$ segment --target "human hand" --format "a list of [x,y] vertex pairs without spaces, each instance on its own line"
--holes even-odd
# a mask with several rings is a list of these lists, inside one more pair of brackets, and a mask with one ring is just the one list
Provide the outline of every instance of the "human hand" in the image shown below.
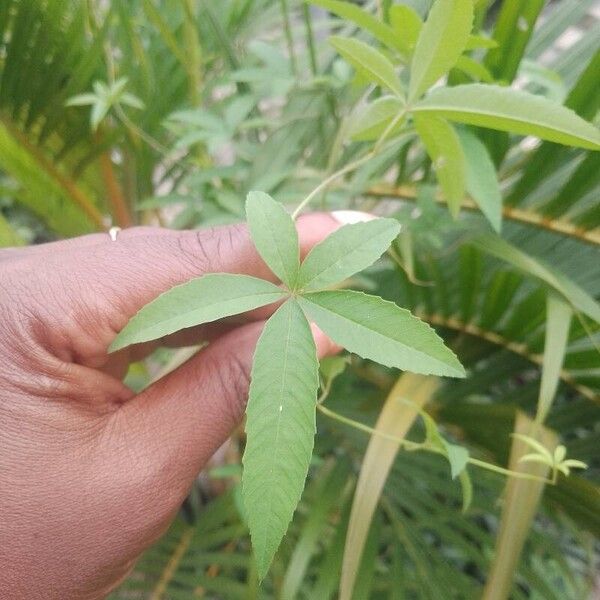
[[[115,243],[104,233],[29,248],[0,250],[0,565],[0,597],[12,600],[82,600],[102,598],[126,576],[141,553],[167,529],[199,471],[237,425],[243,413],[254,346],[271,307],[176,334],[156,343],[142,344],[108,355],[107,348],[124,325],[142,306],[172,286],[208,272],[234,272],[269,278],[270,272],[255,251],[244,225],[188,232],[138,228],[122,231]],[[161,343],[176,346],[196,343],[210,339],[208,346],[182,366],[136,395],[122,381],[130,362],[145,357]],[[311,214],[297,220],[303,254],[341,225],[328,214]],[[319,331],[313,331],[319,356],[337,351],[331,342]]]

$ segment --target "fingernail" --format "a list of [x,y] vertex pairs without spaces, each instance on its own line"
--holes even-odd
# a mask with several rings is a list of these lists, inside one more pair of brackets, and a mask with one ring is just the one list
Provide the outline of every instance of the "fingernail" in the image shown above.
[[364,212],[360,211],[348,210],[340,210],[338,211],[333,211],[331,214],[337,221],[344,225],[353,224],[370,221],[376,219],[377,217],[369,213]]

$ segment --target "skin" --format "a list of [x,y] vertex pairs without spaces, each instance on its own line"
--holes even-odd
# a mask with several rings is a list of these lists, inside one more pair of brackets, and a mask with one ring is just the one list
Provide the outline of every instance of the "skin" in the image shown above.
[[[254,249],[245,226],[232,226],[189,232],[142,228],[125,229],[114,243],[105,233],[22,249],[0,250],[0,566],[0,597],[15,600],[82,600],[103,598],[127,576],[141,553],[165,532],[202,467],[233,431],[243,417],[253,350],[265,320],[275,307],[269,307],[229,320],[189,330],[151,344],[140,345],[109,355],[106,349],[128,320],[145,304],[174,285],[209,272],[243,273],[273,280],[273,276]],[[196,343],[202,339],[211,340],[207,347],[183,365],[136,395],[121,382],[130,362],[145,357],[161,343],[174,346]],[[297,220],[302,254],[341,225],[329,214],[309,214]],[[339,350],[320,332],[313,329],[319,356]]]

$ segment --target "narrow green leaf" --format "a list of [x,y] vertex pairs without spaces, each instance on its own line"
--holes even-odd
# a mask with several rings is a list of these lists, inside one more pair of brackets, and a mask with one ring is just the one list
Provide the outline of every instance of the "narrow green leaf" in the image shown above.
[[399,4],[394,4],[389,11],[390,24],[397,38],[402,40],[410,52],[416,45],[423,23],[419,15],[411,6]]
[[548,99],[519,90],[493,85],[478,84],[477,83],[437,89],[413,107],[414,114],[433,114],[458,122],[525,135],[531,135],[550,141],[568,145],[596,150],[600,149],[600,133],[594,125],[584,120],[573,111]]
[[480,33],[478,34],[471,34],[468,39],[465,50],[472,50],[480,48],[485,48],[487,49],[496,48],[498,45],[497,41]]
[[487,83],[493,83],[494,81],[493,77],[484,65],[471,57],[466,55],[461,55],[455,64],[455,68],[461,71],[468,76],[469,79],[475,81],[479,81]]
[[473,133],[465,129],[460,129],[458,132],[460,141],[466,161],[466,181],[468,193],[484,214],[496,232],[500,232],[502,217],[502,196],[494,164],[484,143]]
[[[352,138],[359,141],[365,141],[378,139],[383,133],[391,122],[402,111],[404,106],[400,100],[394,96],[387,95],[379,98],[367,105],[363,112],[353,119],[350,125],[349,133]],[[401,119],[390,134],[390,137],[400,129],[405,122]]]
[[70,107],[92,105],[98,101],[98,97],[94,94],[90,93],[86,93],[78,95],[69,98],[65,104],[65,106]]
[[432,161],[439,182],[446,198],[450,212],[455,218],[458,214],[465,195],[466,179],[466,160],[458,136],[453,128],[446,120],[436,117],[415,115],[414,121],[416,130],[420,137]]
[[452,351],[448,349],[432,328],[414,316],[408,311],[378,297],[354,291],[346,290],[308,293],[298,300],[309,318],[314,321],[335,342],[364,358],[376,361],[384,365],[423,374],[433,374],[460,377],[464,377],[464,369]]
[[345,58],[359,73],[369,80],[394,92],[398,97],[403,98],[404,94],[401,83],[395,71],[393,64],[382,53],[363,42],[355,39],[334,36],[330,38],[330,42],[343,58]]
[[271,196],[262,192],[253,191],[248,194],[246,204],[246,212],[248,224],[253,241],[260,255],[276,276],[289,287],[293,287],[298,273],[299,263],[299,247],[297,230],[291,217],[280,203],[276,202]]
[[100,124],[109,112],[111,105],[107,103],[104,99],[100,98],[92,105],[90,118],[90,122],[92,130],[96,131]]
[[536,419],[539,423],[543,423],[553,402],[560,378],[561,371],[567,344],[573,310],[570,305],[561,298],[552,293],[547,296],[547,310],[545,339],[540,390],[538,400]]
[[118,335],[110,346],[110,351],[116,351],[129,345],[159,338],[182,329],[209,322],[248,311],[277,301],[285,298],[286,293],[272,283],[246,275],[226,274],[208,274],[172,288],[146,305],[135,315]]
[[343,373],[350,362],[350,358],[347,354],[343,356],[333,356],[325,357],[320,360],[319,370],[322,377],[326,384],[331,384],[333,380]]
[[297,285],[298,289],[310,291],[324,288],[344,280],[367,267],[377,260],[387,249],[400,231],[400,225],[396,220],[379,218],[369,221],[344,226],[334,232],[313,248],[303,262],[300,268]]
[[25,244],[25,242],[19,234],[13,227],[5,218],[0,212],[0,248],[4,247],[15,246],[21,246]]
[[520,433],[513,433],[512,437],[517,439],[535,450],[547,460],[547,464],[550,465],[553,463],[553,456],[551,452],[541,443],[537,440],[529,435],[524,434]]
[[[509,477],[506,484],[501,518],[493,557],[482,596],[482,600],[496,600],[510,597],[514,579],[517,573],[522,550],[530,533],[544,487],[544,482]],[[520,464],[519,460],[526,450],[521,435],[529,436],[535,435],[542,447],[554,448],[557,443],[557,436],[552,431],[534,424],[524,413],[518,411],[515,426],[515,433],[510,453],[509,469],[542,478],[548,475],[548,466],[527,462]]]
[[532,275],[541,280],[563,296],[578,310],[600,324],[600,304],[584,290],[560,272],[545,264],[540,260],[529,255],[498,236],[491,234],[478,236],[473,240],[479,249],[509,263],[528,274]]
[[247,442],[243,460],[242,494],[260,580],[264,578],[279,544],[286,531],[302,492],[312,453],[315,430],[315,408],[318,383],[318,364],[315,345],[307,320],[295,300],[288,300],[268,321],[257,345],[252,371],[246,422]]
[[551,468],[553,467],[553,461],[548,459],[544,456],[537,454],[529,454],[521,457],[518,462],[520,463],[531,462],[543,464]]
[[471,479],[468,470],[464,469],[459,475],[459,479],[461,487],[463,499],[462,508],[462,512],[466,513],[470,506],[472,502],[473,492],[473,487]]
[[[399,450],[401,441],[411,428],[421,409],[433,396],[439,387],[440,379],[433,377],[426,377],[409,373],[402,373],[388,395],[373,429],[384,435],[371,435],[363,460],[354,495],[345,543],[339,593],[340,600],[351,600],[353,594],[362,556],[366,543],[374,513],[380,501],[386,480]],[[410,403],[405,401],[410,398]]]
[[517,73],[529,41],[534,30],[537,19],[546,4],[545,0],[513,0],[509,2],[503,2],[500,6],[500,11],[495,21],[495,27],[493,31],[493,37],[498,45],[486,55],[486,64],[494,74],[497,79],[512,82]]
[[567,467],[572,468],[587,469],[588,465],[584,462],[579,460],[571,459],[566,459],[568,460],[564,460],[562,464]]
[[405,54],[409,51],[404,39],[397,35],[395,31],[388,25],[379,20],[358,6],[347,1],[333,0],[307,0],[312,4],[319,6],[349,21],[353,22],[361,28],[371,34],[377,39],[391,49],[399,51],[401,54]]
[[469,457],[469,453],[467,449],[459,445],[451,443],[442,438],[445,451],[446,451],[446,456],[450,464],[451,474],[452,479],[454,479],[464,471],[468,463]]
[[315,501],[302,527],[301,532],[295,544],[292,555],[289,560],[281,588],[280,600],[296,600],[300,594],[300,589],[305,582],[311,559],[320,549],[320,543],[324,535],[328,534],[329,518],[344,497],[342,492],[350,474],[350,464],[348,460],[331,457],[311,482],[312,489],[306,489],[306,495],[312,492],[311,496]]
[[411,65],[411,76],[409,86],[409,99],[414,100],[419,97],[441,77],[452,68],[465,48],[473,23],[473,0],[437,0],[433,6],[418,38]]
[[424,422],[426,434],[426,443],[433,447],[441,451],[448,461],[450,465],[452,479],[454,479],[462,473],[468,463],[469,457],[469,453],[467,449],[459,445],[448,442],[442,435],[435,420],[424,410],[421,407],[418,411]]

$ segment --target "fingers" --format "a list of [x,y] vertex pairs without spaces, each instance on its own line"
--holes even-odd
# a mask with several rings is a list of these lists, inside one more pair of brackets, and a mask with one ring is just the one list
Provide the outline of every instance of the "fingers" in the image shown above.
[[[118,427],[128,439],[128,443],[137,445],[136,454],[152,456],[161,486],[165,486],[164,477],[169,478],[169,484],[183,498],[199,471],[216,450],[221,446],[241,420],[247,397],[252,358],[256,343],[264,323],[253,323],[241,327],[219,339],[178,369],[157,382],[117,411]],[[312,328],[319,357],[340,351],[320,330]]]
[[[172,286],[209,272],[239,273],[274,280],[274,276],[255,250],[246,225],[235,225],[204,230],[179,232],[146,228],[136,228],[122,231],[115,243],[105,234],[96,234],[82,238],[80,250],[74,251],[75,241],[46,261],[46,270],[56,273],[57,285],[67,297],[60,299],[61,311],[66,304],[68,310],[64,320],[56,326],[62,330],[64,342],[74,347],[67,348],[82,365],[102,367],[108,347],[116,334],[139,309]],[[313,213],[299,218],[297,225],[302,255],[340,226],[340,222],[327,213]]]

